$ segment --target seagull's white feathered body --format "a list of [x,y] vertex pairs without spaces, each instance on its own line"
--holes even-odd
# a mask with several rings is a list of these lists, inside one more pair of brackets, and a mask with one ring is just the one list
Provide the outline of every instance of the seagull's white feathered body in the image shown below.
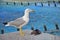
[[25,25],[29,22],[29,18],[27,17],[23,17],[19,18],[13,21],[8,22],[8,24],[4,26],[14,26],[19,28],[24,26]]
[[24,13],[25,13],[24,16],[23,16],[20,18],[18,18],[15,20],[8,22],[8,24],[4,26],[14,26],[19,28],[25,25],[29,22],[29,12],[30,12],[34,11],[30,9],[26,9]]

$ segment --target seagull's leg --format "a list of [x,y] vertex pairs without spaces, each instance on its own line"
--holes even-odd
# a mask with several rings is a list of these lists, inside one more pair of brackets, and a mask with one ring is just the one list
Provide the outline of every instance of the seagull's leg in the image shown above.
[[20,27],[20,35],[23,36],[24,36],[24,32],[22,31],[22,27]]

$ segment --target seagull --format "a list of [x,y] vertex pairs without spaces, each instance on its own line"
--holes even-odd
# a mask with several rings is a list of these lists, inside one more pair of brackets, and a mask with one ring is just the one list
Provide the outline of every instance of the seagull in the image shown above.
[[27,24],[28,24],[29,20],[29,14],[30,12],[34,12],[34,10],[27,8],[26,10],[25,8],[24,14],[25,15],[21,17],[9,22],[3,23],[5,26],[12,26],[16,27],[20,29],[19,32],[20,30],[20,35],[23,36],[25,35],[23,31],[22,32],[22,27]]

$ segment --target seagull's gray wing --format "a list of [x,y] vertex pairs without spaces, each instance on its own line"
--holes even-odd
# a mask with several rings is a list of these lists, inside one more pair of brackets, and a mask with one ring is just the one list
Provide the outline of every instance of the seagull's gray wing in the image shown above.
[[17,26],[18,27],[26,22],[22,19],[24,18],[19,18],[13,21],[9,22],[9,25],[13,26]]

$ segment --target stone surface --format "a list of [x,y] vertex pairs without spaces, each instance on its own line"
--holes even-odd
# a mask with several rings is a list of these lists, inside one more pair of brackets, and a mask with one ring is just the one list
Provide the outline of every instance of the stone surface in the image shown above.
[[20,37],[19,32],[15,32],[11,33],[0,34],[0,40],[60,40],[60,37],[53,35],[45,33],[42,33],[38,35],[31,35],[31,30],[26,30],[24,31],[25,35],[26,36],[21,36]]

